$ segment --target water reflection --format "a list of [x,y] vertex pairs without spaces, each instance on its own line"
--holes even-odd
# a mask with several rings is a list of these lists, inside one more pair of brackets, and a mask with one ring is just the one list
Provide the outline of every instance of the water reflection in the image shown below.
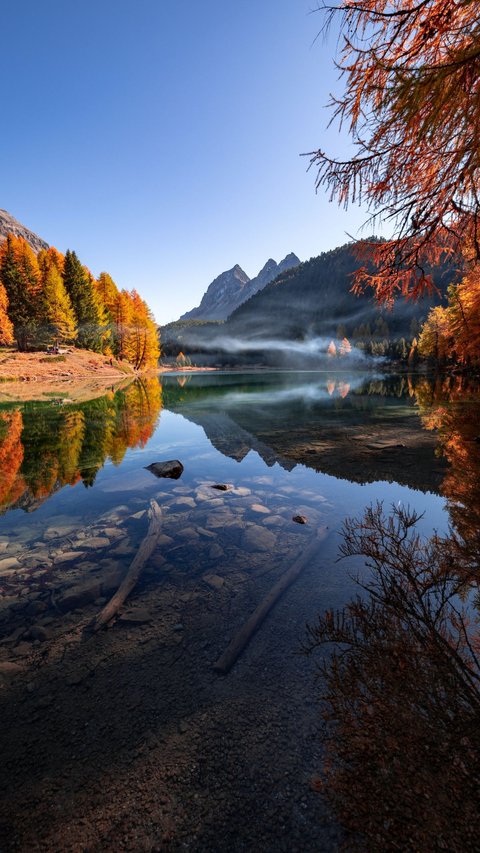
[[164,403],[167,408],[182,415],[203,428],[213,446],[223,454],[239,461],[254,449],[269,467],[277,463],[287,471],[300,464],[342,479],[362,483],[382,481],[395,482],[417,489],[439,493],[446,466],[445,461],[436,454],[436,435],[422,428],[415,405],[415,390],[420,380],[416,377],[398,376],[383,377],[359,374],[307,373],[235,375],[234,374],[197,376],[187,388],[180,388],[170,376],[164,380]]
[[41,504],[46,498],[66,485],[74,485],[81,480],[86,487],[92,486],[99,470],[109,458],[116,465],[120,464],[128,448],[145,445],[155,430],[161,409],[161,386],[156,376],[136,381],[126,388],[83,403],[71,404],[29,402],[0,409],[0,508],[4,511],[10,508],[22,508],[30,512]]
[[437,452],[447,460],[448,465],[441,487],[441,494],[445,497],[452,526],[451,552],[448,556],[455,559],[458,569],[468,576],[477,574],[480,554],[480,390],[477,384],[463,377],[448,377],[429,382],[425,380],[418,385],[416,397],[423,426],[426,430],[435,431],[438,439]]

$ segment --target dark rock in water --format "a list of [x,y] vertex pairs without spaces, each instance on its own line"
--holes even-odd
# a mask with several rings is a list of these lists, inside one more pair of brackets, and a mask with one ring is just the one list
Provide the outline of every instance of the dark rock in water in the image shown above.
[[228,484],[214,484],[210,487],[217,490],[226,491],[232,488],[232,485]]
[[154,462],[145,468],[150,471],[156,476],[160,478],[164,478],[179,479],[184,470],[184,467],[180,461],[176,460],[171,460],[163,462]]
[[306,516],[300,515],[294,515],[292,518],[293,521],[300,524],[306,524],[308,520]]

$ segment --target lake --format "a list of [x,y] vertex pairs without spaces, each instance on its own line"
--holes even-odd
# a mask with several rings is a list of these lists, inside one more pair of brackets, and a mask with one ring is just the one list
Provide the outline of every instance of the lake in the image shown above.
[[[441,380],[421,376],[300,372],[174,374],[148,378],[81,404],[60,395],[47,401],[0,405],[0,666],[4,664],[0,701],[9,737],[4,746],[3,785],[8,794],[0,828],[3,849],[34,849],[37,842],[51,849],[99,849],[126,837],[123,849],[135,849],[135,834],[147,819],[163,827],[172,848],[211,849],[215,837],[236,849],[318,849],[318,841],[336,850],[337,831],[306,782],[320,760],[319,720],[312,663],[299,655],[307,624],[323,609],[341,607],[355,591],[352,573],[364,571],[361,563],[336,562],[344,517],[362,515],[366,506],[381,500],[385,507],[409,506],[424,514],[418,525],[421,534],[446,533],[451,523],[469,541],[479,536],[478,389],[459,379]],[[217,677],[211,667],[250,613],[321,528],[326,536],[295,584],[286,592],[226,679]],[[121,579],[147,532],[149,501],[156,500],[162,512],[160,543],[113,629],[91,638],[85,631]],[[146,466],[177,458],[185,468],[179,480],[157,479]],[[133,773],[142,805],[135,819],[128,778]],[[146,795],[153,785],[161,794],[161,807]],[[60,818],[57,803],[69,813],[69,829]],[[132,807],[118,815],[118,801],[126,798]],[[284,841],[279,846],[278,821],[282,819]],[[38,804],[29,812],[29,797]]]

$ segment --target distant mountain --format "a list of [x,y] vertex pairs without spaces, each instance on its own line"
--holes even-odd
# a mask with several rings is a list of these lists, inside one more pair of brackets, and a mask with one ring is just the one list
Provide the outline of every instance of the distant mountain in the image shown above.
[[219,275],[209,286],[203,297],[199,306],[181,315],[180,320],[225,320],[234,310],[276,278],[279,274],[301,263],[296,254],[290,253],[278,264],[270,258],[255,278],[251,279],[238,264],[231,269]]
[[[223,331],[225,335],[242,336],[254,341],[264,338],[299,339],[316,336],[335,337],[340,326],[341,336],[366,337],[413,337],[419,324],[425,320],[431,305],[444,303],[447,286],[458,276],[453,264],[442,264],[431,271],[438,292],[430,297],[423,297],[417,301],[398,298],[392,310],[380,309],[374,300],[371,291],[358,297],[351,292],[353,272],[360,266],[352,244],[346,244],[288,270],[239,306],[230,316]],[[369,329],[362,333],[361,326]]]
[[27,241],[36,253],[41,249],[48,249],[49,245],[44,240],[24,226],[10,214],[6,210],[0,209],[0,243],[4,240],[9,233],[22,237]]

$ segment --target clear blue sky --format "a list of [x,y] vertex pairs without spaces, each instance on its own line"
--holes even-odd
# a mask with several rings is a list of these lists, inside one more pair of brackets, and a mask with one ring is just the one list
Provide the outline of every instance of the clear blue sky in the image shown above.
[[314,174],[299,153],[324,145],[337,154],[346,148],[336,131],[326,131],[329,115],[325,107],[331,89],[340,89],[333,63],[336,39],[314,41],[322,23],[313,0],[184,0],[83,0],[77,3],[60,0],[28,0],[22,4],[3,4],[0,40],[2,143],[0,205],[62,252],[71,247],[96,275],[103,270],[110,272],[119,287],[137,288],[150,304],[158,322],[167,322],[196,305],[213,277],[238,262],[252,278],[270,256],[278,261],[292,250],[303,260],[346,241],[346,232],[355,234],[367,215],[356,208],[343,213],[314,191]]

